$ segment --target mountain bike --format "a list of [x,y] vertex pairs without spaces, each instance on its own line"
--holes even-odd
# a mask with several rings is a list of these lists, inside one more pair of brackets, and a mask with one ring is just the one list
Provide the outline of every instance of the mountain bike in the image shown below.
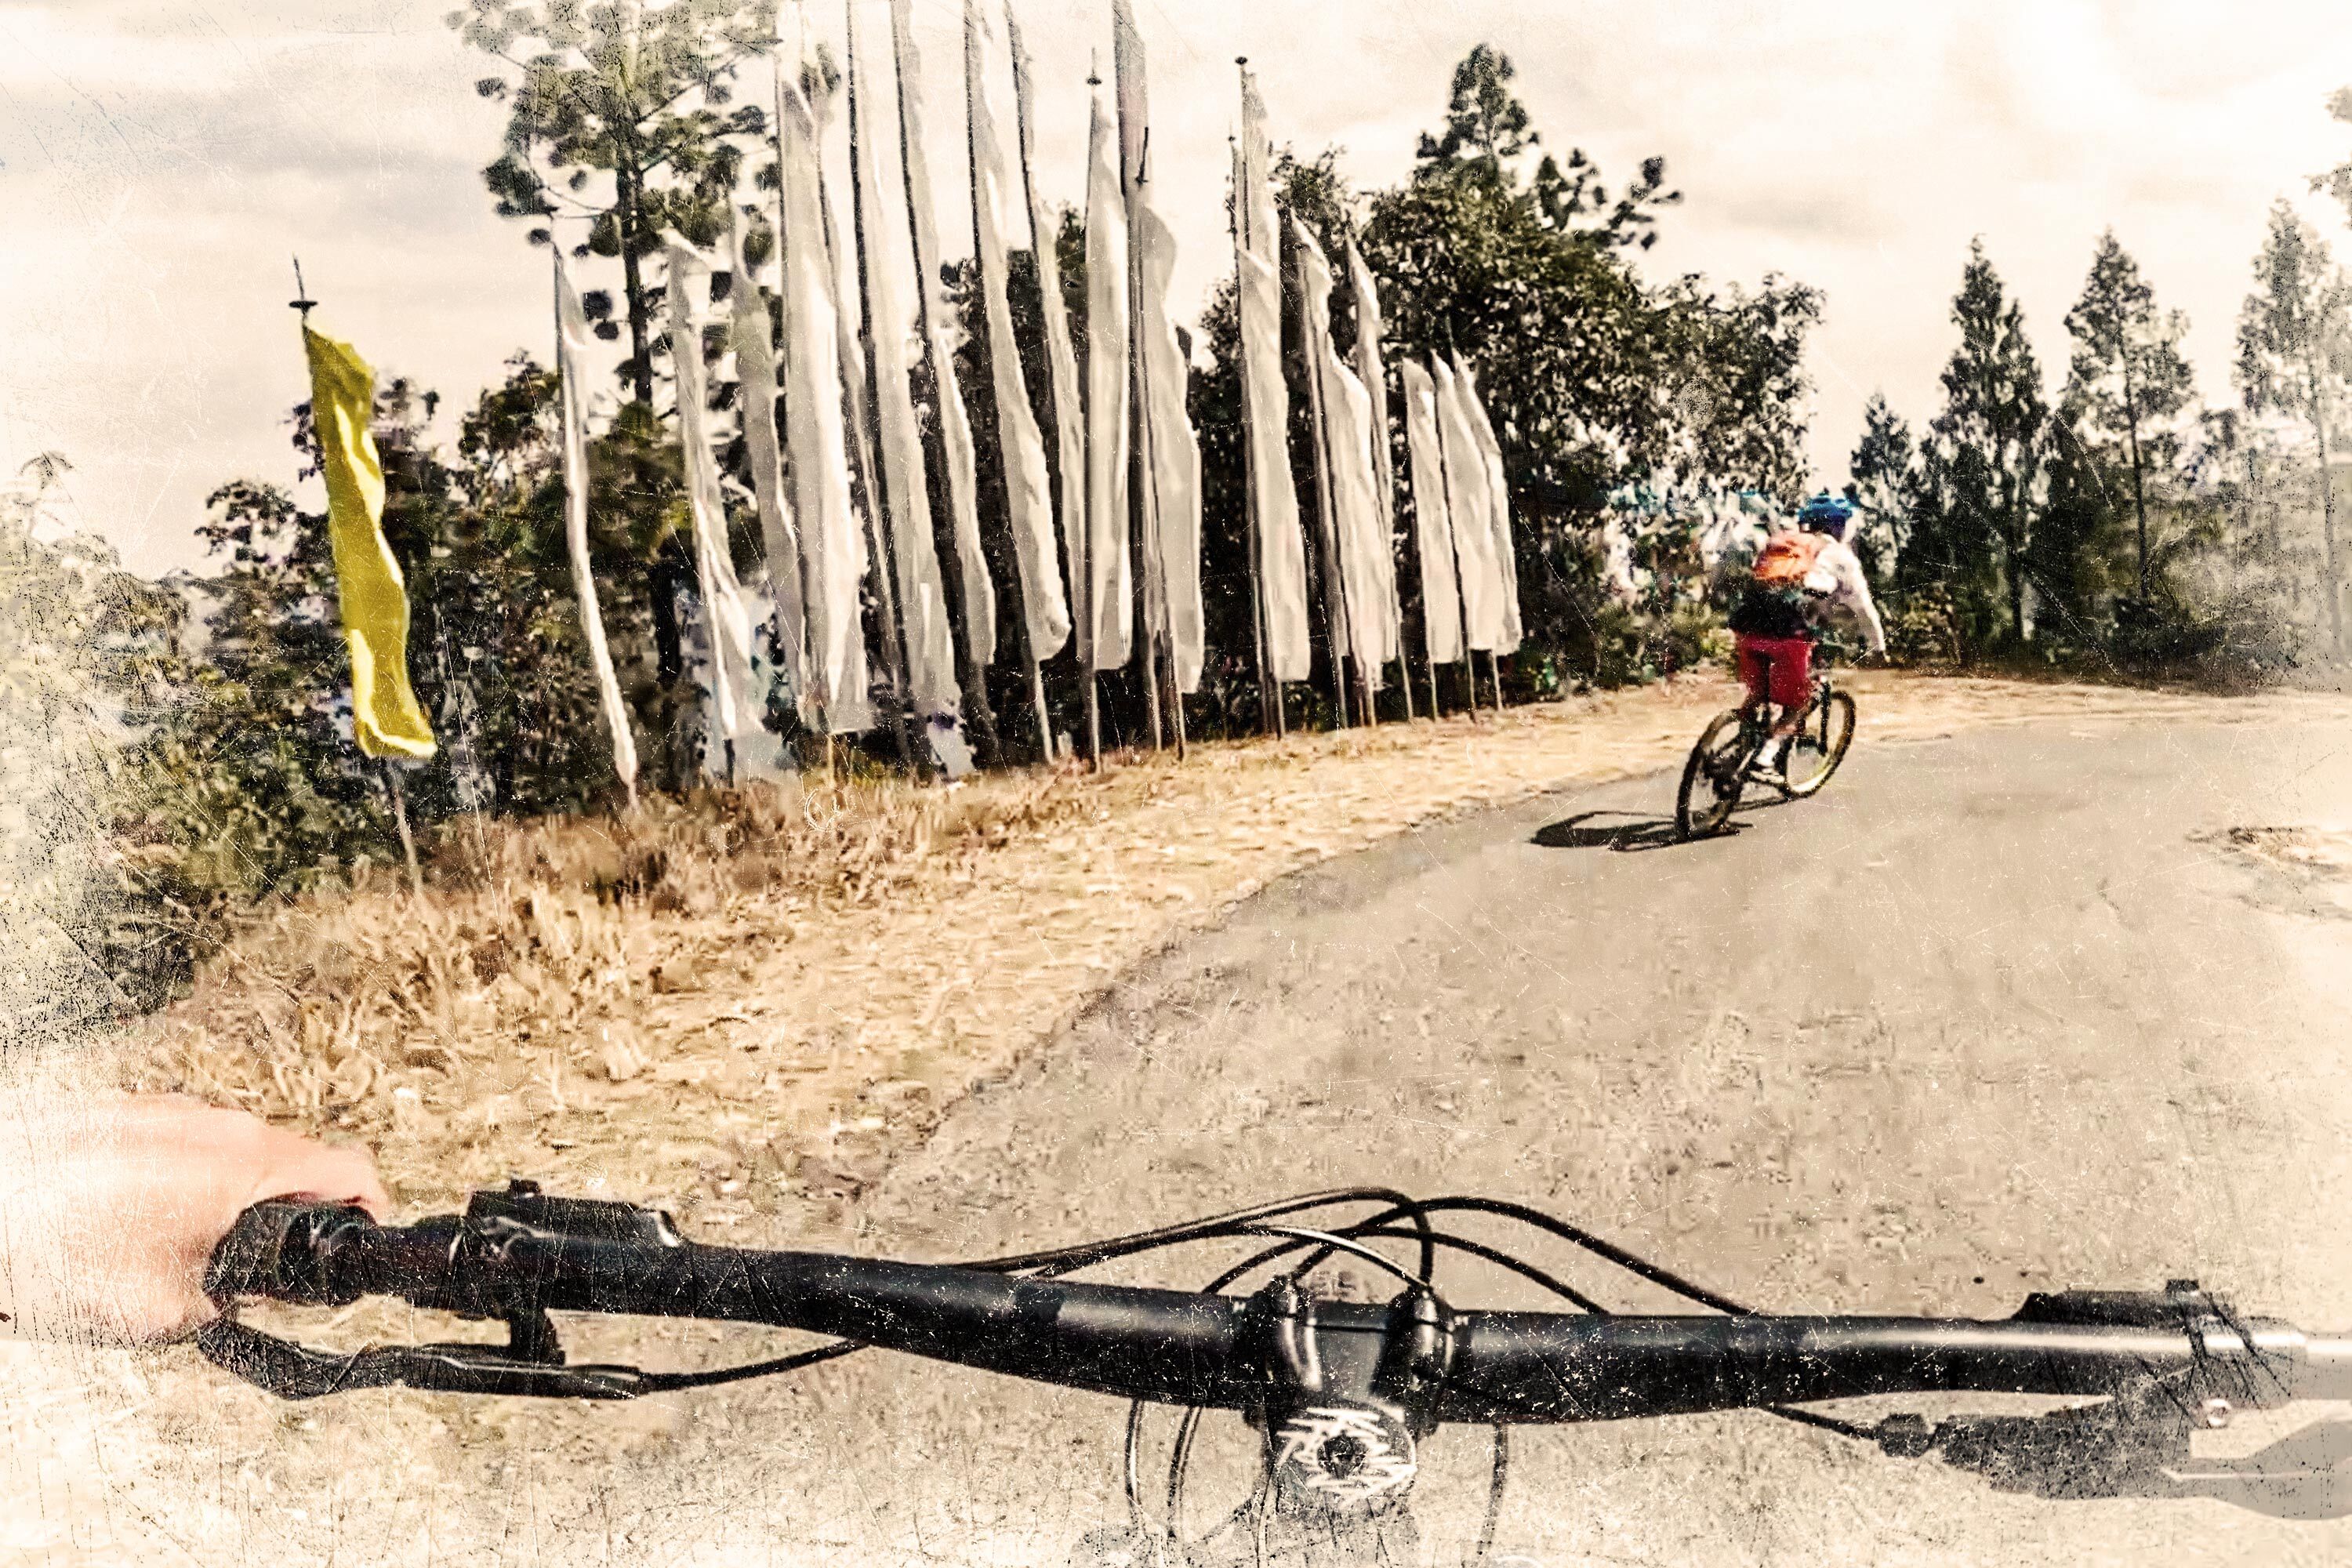
[[[1738,807],[1748,785],[1756,781],[1756,766],[1770,745],[1777,710],[1769,701],[1756,701],[1723,712],[1712,720],[1691,752],[1682,774],[1676,803],[1676,827],[1685,840],[1719,832]],[[1852,695],[1835,688],[1829,670],[1837,647],[1826,640],[1815,645],[1811,696],[1790,743],[1777,788],[1784,798],[1805,798],[1819,792],[1841,764],[1852,742],[1857,712]]]
[[[2273,1512],[2352,1511],[2335,1503],[2326,1454],[2289,1442],[2234,1465],[2193,1459],[2189,1435],[2243,1408],[2352,1397],[2352,1339],[2240,1314],[2228,1300],[2185,1279],[2155,1292],[2037,1292],[2008,1319],[1771,1315],[1753,1310],[1539,1209],[1475,1195],[1420,1199],[1370,1185],[1324,1192],[1105,1241],[950,1265],[695,1244],[658,1210],[551,1196],[521,1181],[410,1226],[382,1226],[358,1209],[268,1202],[247,1211],[213,1258],[206,1288],[231,1310],[199,1336],[204,1353],[234,1373],[293,1400],[394,1384],[461,1394],[616,1400],[791,1372],[871,1346],[1128,1400],[1125,1524],[1079,1542],[1074,1563],[1366,1564],[1421,1562],[1411,1501],[1423,1442],[1446,1424],[1490,1426],[1494,1447],[1484,1526],[1471,1562],[1491,1552],[1514,1427],[1757,1408],[1910,1458],[1935,1453],[2003,1489],[2053,1498],[2218,1495]],[[815,1349],[746,1365],[686,1373],[568,1362],[551,1312],[628,1314],[763,1323],[831,1336]],[[373,1293],[507,1326],[507,1342],[382,1346],[342,1354],[309,1349],[237,1321],[233,1303],[252,1297],[339,1307]],[[1254,1491],[1213,1531],[1181,1537],[1193,1436],[1207,1411],[1238,1412],[1255,1431],[1260,1460]],[[1700,1309],[1677,1315],[1622,1315],[1496,1239],[1461,1232],[1464,1219],[1523,1227],[1574,1247]],[[1865,1426],[1804,1406],[1857,1396],[1976,1393],[2096,1397],[2045,1415],[1890,1415]],[[1112,1260],[1205,1242],[1244,1253],[1196,1291],[1066,1279]],[[1464,1255],[1508,1270],[1574,1311],[1477,1310],[1457,1306],[1437,1280],[1440,1256]],[[1147,1503],[1138,1457],[1150,1406],[1181,1408],[1163,1504]],[[1397,1289],[1385,1303],[1323,1299],[1323,1270],[1339,1263],[1391,1277]]]

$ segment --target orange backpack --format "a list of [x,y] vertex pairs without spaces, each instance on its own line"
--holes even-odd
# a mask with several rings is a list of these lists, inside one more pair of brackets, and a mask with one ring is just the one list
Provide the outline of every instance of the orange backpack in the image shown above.
[[1828,542],[1826,535],[1809,531],[1789,531],[1770,536],[1753,566],[1754,581],[1769,588],[1801,590],[1814,570],[1821,552]]

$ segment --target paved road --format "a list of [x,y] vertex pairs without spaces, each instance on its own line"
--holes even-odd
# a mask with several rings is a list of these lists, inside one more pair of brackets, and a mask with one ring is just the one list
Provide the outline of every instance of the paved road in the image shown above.
[[[1293,1191],[1361,1181],[1502,1194],[1552,1207],[1748,1300],[1783,1310],[2009,1312],[2027,1289],[2065,1284],[2140,1287],[2190,1273],[2303,1323],[2352,1327],[2352,1077],[2346,1074],[2352,924],[2313,917],[2292,884],[2224,858],[2191,835],[2242,822],[2352,821],[2352,728],[2032,726],[1907,748],[1859,746],[1845,774],[1815,802],[1752,813],[1736,837],[1656,850],[1616,849],[1671,805],[1660,780],[1546,800],[1425,832],[1271,889],[1224,927],[1147,967],[1027,1070],[971,1103],[879,1195],[867,1244],[943,1257],[1118,1230]],[[2352,1526],[2269,1521],[2210,1500],[2054,1505],[2003,1496],[1934,1465],[1897,1463],[1760,1415],[1545,1432],[1519,1444],[1504,1541],[1542,1563],[2344,1563]],[[827,1467],[754,1485],[795,1519],[797,1537],[896,1543],[953,1559],[1047,1560],[1115,1501],[1118,1411],[1097,1400],[881,1360],[837,1377],[804,1434]],[[1483,1442],[1466,1435],[1432,1451],[1431,1533],[1467,1528]],[[1520,1300],[1494,1276],[1465,1275],[1455,1294]],[[773,1486],[856,1473],[786,1502]],[[2242,1450],[2274,1433],[2259,1426],[2210,1440]]]
[[[1139,973],[1014,1078],[975,1098],[874,1197],[861,1248],[944,1258],[1115,1232],[1309,1188],[1375,1180],[1423,1191],[1485,1191],[1545,1205],[1749,1301],[1778,1310],[2010,1312],[2028,1289],[2057,1285],[2144,1287],[2187,1273],[2310,1327],[2352,1327],[2352,1077],[2346,1070],[2352,922],[2315,916],[2305,892],[2192,837],[2227,825],[2352,819],[2352,727],[2034,725],[1904,748],[1860,742],[1843,776],[1817,801],[1750,814],[1734,837],[1640,849],[1672,786],[1655,779],[1484,815],[1285,882]],[[530,1461],[534,1416],[510,1424],[518,1458],[471,1471],[466,1507],[446,1489],[349,1504],[331,1537],[363,1559],[501,1562],[1055,1563],[1091,1525],[1118,1514],[1118,1406],[877,1355],[683,1405],[661,1451],[625,1468]],[[2352,1559],[2352,1522],[2280,1522],[2206,1500],[2053,1504],[2005,1496],[1932,1463],[1903,1463],[1757,1415],[1539,1431],[1518,1441],[1502,1543],[1541,1563],[2338,1563]],[[1483,1496],[1483,1436],[1433,1440],[1419,1497],[1427,1532],[1460,1551]],[[1497,1275],[1458,1275],[1454,1300],[1534,1305]],[[1235,1423],[1203,1439],[1213,1470],[1247,1452]],[[2276,1434],[2258,1423],[2214,1437],[2242,1451]],[[1189,1283],[1209,1262],[1173,1258],[1160,1279]],[[1616,1282],[1545,1253],[1596,1289]],[[246,1504],[247,1545],[271,1535]]]

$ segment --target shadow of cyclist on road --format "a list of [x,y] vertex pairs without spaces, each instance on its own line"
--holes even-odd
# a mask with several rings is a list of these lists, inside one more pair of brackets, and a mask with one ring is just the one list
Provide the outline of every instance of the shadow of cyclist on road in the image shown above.
[[[1563,849],[1605,848],[1626,853],[1674,847],[1684,842],[1672,817],[1657,818],[1614,811],[1592,810],[1538,828],[1529,841],[1541,847]],[[1727,825],[1726,832],[1738,831],[1737,826]]]
[[1754,812],[1772,809],[1792,804],[1787,796],[1764,795],[1742,801],[1738,814],[1712,834],[1687,840],[1681,837],[1674,818],[1640,816],[1632,813],[1601,809],[1587,811],[1538,828],[1528,840],[1538,847],[1559,849],[1607,849],[1622,853],[1650,851],[1734,837],[1753,824],[1739,819]]

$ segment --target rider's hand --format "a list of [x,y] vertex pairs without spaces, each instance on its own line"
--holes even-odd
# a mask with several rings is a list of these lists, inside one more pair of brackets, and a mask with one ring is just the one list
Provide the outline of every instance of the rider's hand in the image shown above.
[[250,1115],[173,1095],[63,1100],[0,1119],[0,1333],[126,1345],[184,1338],[217,1315],[201,1286],[211,1254],[246,1207],[274,1197],[359,1205],[381,1219],[391,1208],[389,1197],[366,1152],[332,1147],[265,1123]]

